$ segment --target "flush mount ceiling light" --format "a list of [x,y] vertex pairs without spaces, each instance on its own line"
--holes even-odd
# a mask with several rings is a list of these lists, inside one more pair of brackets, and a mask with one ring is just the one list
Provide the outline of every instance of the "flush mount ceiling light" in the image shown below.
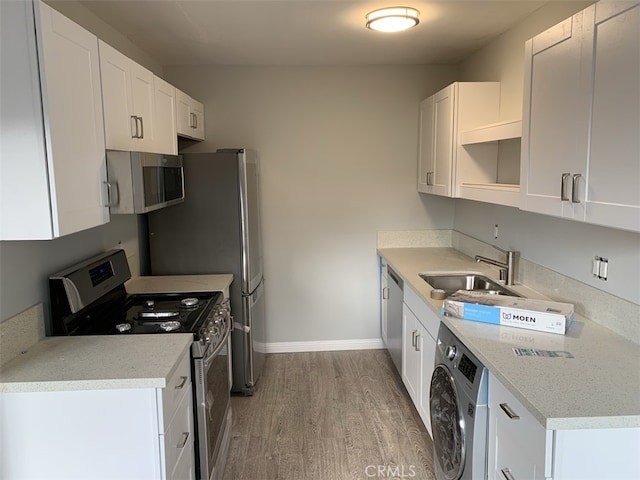
[[372,11],[366,15],[366,27],[373,30],[384,32],[397,32],[406,30],[415,26],[419,23],[419,10],[408,7],[389,7]]

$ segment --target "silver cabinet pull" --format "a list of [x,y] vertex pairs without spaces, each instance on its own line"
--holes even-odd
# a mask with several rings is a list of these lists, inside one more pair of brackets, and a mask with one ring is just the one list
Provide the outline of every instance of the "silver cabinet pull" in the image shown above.
[[191,128],[195,128],[195,114],[191,112],[190,113],[190,126]]
[[507,467],[503,468],[502,467],[501,472],[502,474],[506,480],[516,480],[515,478],[511,473],[510,469]]
[[383,287],[382,294],[382,299],[384,300],[389,299],[389,288],[387,287]]
[[[138,138],[138,123],[137,121],[138,117],[133,115],[130,117],[132,121],[131,124],[131,138]],[[134,133],[134,129],[135,127],[135,131]]]
[[193,115],[194,119],[194,129],[197,129],[198,127],[198,121],[197,121],[198,119],[197,114],[194,113]]
[[420,351],[421,349],[420,350],[419,340],[421,336],[420,334],[417,334],[415,338],[415,349],[416,351]]
[[141,139],[144,138],[144,134],[143,119],[142,117],[136,117],[139,119],[140,123],[140,134],[137,138]]
[[106,185],[107,189],[107,201],[105,207],[111,207],[119,204],[119,195],[118,184],[113,184],[107,181],[102,182]]
[[177,389],[182,389],[185,385],[188,379],[188,377],[186,376],[181,376],[181,383],[175,386],[174,388]]
[[566,183],[571,174],[569,173],[564,173],[562,174],[561,185],[561,194],[560,192],[561,201],[568,201],[570,200],[566,193]]
[[573,175],[572,188],[572,200],[571,198],[572,203],[580,203],[580,201],[578,197],[578,191],[579,179],[580,179],[582,175],[580,174],[575,174]]
[[510,419],[512,419],[516,420],[520,418],[511,408],[507,403],[502,403],[498,405],[500,406],[500,407]]
[[183,432],[183,441],[180,443],[176,445],[176,448],[180,449],[184,448],[188,440],[190,433],[188,432]]
[[432,186],[433,184],[433,172],[427,172],[427,177],[426,182],[427,186]]
[[414,330],[412,333],[412,345],[415,349],[416,345],[416,336],[417,330]]

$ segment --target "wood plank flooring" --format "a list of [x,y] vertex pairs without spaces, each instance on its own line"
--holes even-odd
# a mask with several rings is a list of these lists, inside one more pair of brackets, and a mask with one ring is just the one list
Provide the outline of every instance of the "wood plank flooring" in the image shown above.
[[256,386],[256,393],[251,397],[232,396],[233,432],[223,480],[356,480],[402,478],[426,480],[434,479],[431,441],[386,350],[351,351],[272,354],[267,356],[263,373]]

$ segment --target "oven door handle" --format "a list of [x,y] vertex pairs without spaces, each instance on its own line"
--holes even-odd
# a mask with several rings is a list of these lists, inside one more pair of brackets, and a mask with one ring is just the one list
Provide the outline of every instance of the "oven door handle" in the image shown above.
[[226,344],[228,338],[230,334],[230,326],[231,322],[229,320],[226,324],[226,331],[224,336],[215,349],[203,359],[203,364],[206,369],[209,365],[209,362],[215,357]]

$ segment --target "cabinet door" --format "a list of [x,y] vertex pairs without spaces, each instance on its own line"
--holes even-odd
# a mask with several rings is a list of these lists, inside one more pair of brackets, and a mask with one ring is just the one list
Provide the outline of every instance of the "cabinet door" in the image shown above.
[[177,134],[184,136],[191,136],[191,123],[190,108],[191,98],[183,92],[177,89],[176,88],[177,120]]
[[418,172],[418,191],[425,193],[432,193],[431,185],[433,176],[434,150],[433,146],[434,136],[434,97],[432,96],[420,102],[419,131]]
[[589,130],[589,94],[590,74],[588,48],[584,49],[585,28],[590,22],[585,17],[586,10],[579,13],[528,41],[525,46],[525,73],[522,144],[521,157],[521,209],[545,214],[575,218],[584,218],[584,207],[583,196],[586,173],[587,141]]
[[153,73],[140,65],[128,59],[129,63],[133,104],[133,115],[137,117],[137,129],[136,149],[139,151],[159,153],[157,142],[155,128],[155,118],[154,77]]
[[192,137],[198,140],[205,140],[205,128],[204,109],[204,105],[197,101],[192,99],[191,109],[193,120],[193,130]]
[[414,313],[403,303],[403,311],[402,328],[403,332],[402,343],[402,378],[405,385],[414,404],[418,405],[420,400],[419,396],[420,390],[419,386],[421,357],[420,344],[420,325]]
[[112,47],[102,41],[99,41],[100,63],[100,73],[102,81],[102,89],[104,112],[106,149],[130,151],[136,150],[136,122],[133,111],[133,100],[131,86],[130,60]]
[[506,479],[521,480],[545,480],[546,431],[525,408],[500,382],[496,377],[489,374],[489,427],[488,450],[488,480],[502,480]]
[[387,265],[385,260],[381,257],[379,257],[380,279],[380,311],[381,337],[385,345],[387,344],[387,305],[389,297],[389,292],[387,270]]
[[421,358],[420,401],[418,405],[418,411],[430,435],[432,436],[432,431],[430,417],[430,390],[431,378],[433,374],[436,348],[436,340],[423,328],[420,337]]
[[110,218],[104,195],[104,183],[106,179],[106,160],[98,46],[97,37],[44,4],[36,2],[36,13],[43,108],[45,115],[45,130],[50,189],[53,236],[58,237],[107,223]]
[[155,114],[155,119],[156,149],[157,153],[170,154],[177,154],[176,108],[176,88],[158,77],[154,77]]
[[586,195],[586,221],[640,232],[640,21],[640,5],[636,2],[620,3],[598,3],[595,7],[595,24],[594,33],[595,43],[593,65],[593,88],[588,183]]
[[434,144],[433,161],[432,168],[433,166],[431,193],[447,196],[452,196],[452,184],[453,150],[454,146],[453,129],[455,118],[455,84],[438,92],[434,97],[434,123],[433,140]]

